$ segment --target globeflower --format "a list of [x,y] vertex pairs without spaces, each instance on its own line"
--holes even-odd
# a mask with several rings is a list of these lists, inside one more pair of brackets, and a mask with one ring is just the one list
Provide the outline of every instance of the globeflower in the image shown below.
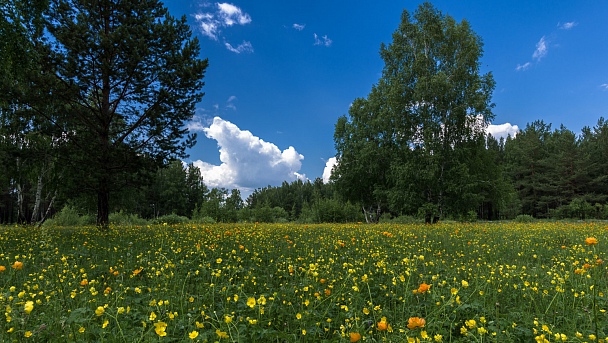
[[382,317],[380,322],[377,323],[377,329],[380,331],[384,331],[388,329],[388,324],[386,320],[386,317]]
[[167,335],[165,331],[167,326],[167,324],[161,321],[161,322],[154,323],[155,330],[156,334],[162,337]]
[[411,317],[408,319],[408,323],[407,327],[412,330],[417,329],[415,328],[420,328],[424,327],[426,322],[425,319],[417,317]]
[[598,240],[594,237],[589,237],[585,239],[585,243],[588,245],[594,245],[598,244]]
[[350,341],[351,343],[354,342],[358,342],[361,338],[361,334],[356,332],[351,332],[349,335]]
[[416,293],[423,293],[427,292],[430,289],[431,285],[424,283],[423,282],[415,292]]
[[17,270],[21,270],[23,267],[23,263],[19,261],[15,261],[12,266],[13,269]]
[[26,314],[30,314],[34,307],[34,302],[32,301],[27,301],[24,306],[24,310]]
[[4,272],[6,269],[6,267],[2,265],[0,265],[0,272]]

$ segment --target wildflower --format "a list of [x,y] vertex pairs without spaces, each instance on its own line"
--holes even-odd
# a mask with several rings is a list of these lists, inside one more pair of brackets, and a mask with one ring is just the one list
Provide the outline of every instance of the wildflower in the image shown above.
[[461,282],[463,288],[467,288],[469,285],[469,283],[467,281],[463,280]]
[[443,336],[439,334],[437,334],[433,337],[434,339],[434,341],[440,343],[438,342],[442,342],[442,340]]
[[105,310],[103,306],[99,306],[95,311],[95,314],[98,316],[100,316],[104,314]]
[[27,331],[24,333],[24,337],[28,338],[32,336],[32,332],[31,331]]
[[133,270],[132,274],[133,276],[137,276],[139,274],[143,271],[143,268],[140,268]]
[[246,304],[251,308],[254,308],[256,304],[256,299],[253,297],[249,297]]
[[163,337],[167,335],[165,329],[166,331],[167,324],[161,321],[161,322],[154,323],[155,331],[157,335]]
[[361,338],[361,334],[356,332],[351,332],[349,335],[350,341],[351,343],[354,342],[358,342]]
[[430,289],[431,285],[424,283],[422,283],[416,291],[416,293],[424,293],[428,291]]
[[6,269],[6,267],[2,265],[0,265],[0,272],[4,272]]
[[588,245],[594,245],[598,244],[598,240],[594,237],[589,237],[585,239],[585,243]]
[[24,310],[26,314],[30,314],[34,307],[34,305],[33,301],[27,301],[24,306]]
[[229,315],[225,315],[225,316],[224,320],[226,324],[230,324],[232,321],[233,317]]
[[595,341],[597,337],[595,336],[597,335],[591,334],[588,336],[590,340]]
[[219,329],[216,329],[216,333],[220,339],[223,338],[227,338],[229,337],[227,333],[227,332],[220,331]]
[[386,320],[386,317],[382,317],[380,322],[377,323],[377,329],[380,331],[384,331],[388,329],[388,324]]
[[428,333],[425,331],[421,331],[420,334],[422,339],[429,339]]
[[85,328],[81,326],[78,331],[80,333],[84,333],[86,329]]
[[195,323],[196,327],[200,329],[203,328],[204,328],[204,323],[201,323],[197,321],[195,321]]
[[296,319],[300,320],[302,317],[303,316],[299,313],[296,314]]
[[23,267],[23,263],[19,261],[15,261],[12,266],[13,269],[17,270],[21,270]]
[[476,327],[476,321],[472,319],[470,320],[465,321],[465,325],[470,329],[472,329]]
[[426,322],[425,319],[417,317],[411,317],[408,319],[408,323],[407,327],[412,330],[417,329],[415,328],[420,328],[424,327]]
[[156,319],[157,315],[156,316],[155,312],[151,312],[150,317],[149,315],[149,320],[152,321],[154,321]]
[[103,329],[104,327],[104,329],[108,326],[109,322],[107,319],[103,322],[102,327]]
[[301,333],[302,331],[302,335],[306,335],[307,333],[308,332],[304,329],[302,329]]
[[194,338],[198,337],[199,333],[197,331],[194,331],[190,332],[188,336],[189,336],[190,339],[196,339]]

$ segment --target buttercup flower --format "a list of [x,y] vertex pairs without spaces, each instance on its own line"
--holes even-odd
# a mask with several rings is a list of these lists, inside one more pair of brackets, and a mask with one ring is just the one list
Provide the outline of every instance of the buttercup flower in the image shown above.
[[165,331],[167,326],[167,324],[163,322],[156,322],[158,323],[154,323],[155,331],[157,335],[163,337],[167,335]]
[[384,331],[388,329],[388,324],[386,320],[386,317],[382,317],[380,322],[377,323],[377,329],[380,331]]
[[251,308],[254,308],[256,304],[256,299],[253,297],[249,297],[246,304]]

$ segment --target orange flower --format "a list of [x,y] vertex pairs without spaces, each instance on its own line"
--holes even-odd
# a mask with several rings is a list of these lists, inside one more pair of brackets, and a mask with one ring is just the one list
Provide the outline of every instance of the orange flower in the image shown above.
[[426,322],[425,319],[417,317],[411,317],[408,319],[408,323],[407,327],[412,330],[417,328],[421,328],[424,327]]
[[424,283],[422,283],[417,290],[417,293],[424,293],[426,292],[430,289],[431,285]]
[[349,336],[350,336],[350,342],[358,342],[361,338],[361,334],[356,332],[351,332]]
[[592,267],[591,266],[589,263],[585,263],[583,266],[584,269],[588,269]]
[[388,324],[385,320],[385,318],[382,318],[384,319],[377,323],[377,329],[380,331],[384,331],[388,329]]
[[89,284],[88,280],[87,279],[83,279],[80,283],[81,286],[85,286]]
[[12,264],[12,268],[16,269],[17,270],[21,270],[23,267],[23,263],[19,261],[15,261],[13,265]]
[[0,266],[0,272],[4,272],[6,269],[6,267],[1,265]]
[[588,245],[594,245],[598,244],[598,240],[594,237],[589,237],[585,239],[585,243]]
[[136,269],[131,273],[135,276],[141,273],[143,269],[144,268],[138,268],[140,269]]

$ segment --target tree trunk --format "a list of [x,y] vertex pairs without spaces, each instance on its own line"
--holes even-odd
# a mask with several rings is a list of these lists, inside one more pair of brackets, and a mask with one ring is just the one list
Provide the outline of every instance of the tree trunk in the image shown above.
[[38,176],[36,191],[35,201],[30,222],[32,224],[38,221],[40,209],[41,200],[43,184],[42,180],[43,178],[43,172],[41,172]]
[[109,201],[110,193],[107,176],[100,177],[101,178],[97,193],[98,193],[97,223],[97,226],[102,230],[107,230],[109,227]]

